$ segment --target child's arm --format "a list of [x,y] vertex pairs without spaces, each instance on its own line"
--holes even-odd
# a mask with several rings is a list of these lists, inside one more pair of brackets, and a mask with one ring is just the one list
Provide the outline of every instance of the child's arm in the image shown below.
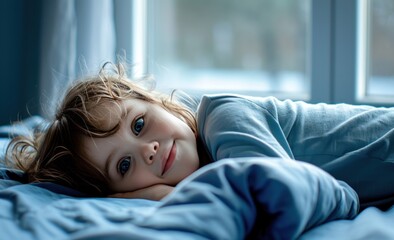
[[385,208],[393,205],[393,201],[389,196],[394,196],[394,174],[394,150],[394,108],[379,108],[371,106],[366,106],[342,104],[310,104],[303,102],[296,102],[288,100],[282,101],[272,97],[266,98],[223,95],[202,98],[198,113],[199,133],[214,161],[226,158],[253,157],[264,156],[294,159],[311,163],[321,168],[337,179],[344,181],[352,187],[358,194],[363,208],[371,205]]
[[174,188],[175,187],[163,184],[155,184],[157,185],[153,185],[146,188],[135,190],[137,191],[127,192],[117,193],[109,195],[108,197],[121,198],[139,198],[159,201],[170,193],[171,193]]

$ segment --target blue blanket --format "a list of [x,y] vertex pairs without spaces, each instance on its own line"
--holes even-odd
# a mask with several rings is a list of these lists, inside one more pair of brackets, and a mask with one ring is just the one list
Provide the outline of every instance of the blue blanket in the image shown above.
[[[24,174],[17,170],[8,168],[3,163],[0,169],[0,239],[229,239],[319,239],[393,239],[394,208],[383,211],[369,206],[360,213],[358,195],[344,182],[338,181],[321,169],[309,163],[274,157],[256,156],[254,157],[228,157],[200,169],[178,185],[173,193],[160,202],[138,199],[88,198],[75,190],[51,183],[42,183],[26,184]],[[43,119],[33,118],[16,127],[0,126],[0,156],[9,140],[8,135],[26,134],[24,127],[30,128],[37,127]]]
[[180,184],[173,193],[168,196],[160,203],[146,200],[103,198],[83,198],[56,193],[39,184],[23,184],[5,178],[16,178],[3,169],[3,179],[0,186],[0,199],[2,236],[7,236],[7,239],[62,239],[66,238],[91,239],[115,238],[127,239],[242,239],[246,236],[271,239],[295,239],[304,232],[326,222],[338,219],[350,219],[356,216],[358,209],[358,199],[354,191],[342,182],[338,182],[321,170],[309,164],[288,160],[265,158],[242,158],[238,159],[227,159],[210,165],[198,171]]

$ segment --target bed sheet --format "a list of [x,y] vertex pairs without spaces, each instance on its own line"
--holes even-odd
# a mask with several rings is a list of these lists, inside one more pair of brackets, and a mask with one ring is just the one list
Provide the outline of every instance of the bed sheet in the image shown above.
[[43,185],[35,184],[22,184],[12,179],[19,173],[3,170],[0,194],[1,219],[2,236],[19,239],[61,239],[65,238],[78,239],[103,239],[107,238],[152,239],[243,239],[246,235],[252,238],[281,239],[296,239],[306,230],[327,222],[338,219],[352,219],[358,212],[358,201],[356,193],[344,183],[335,181],[332,177],[312,165],[279,159],[245,158],[243,159],[227,159],[202,168],[180,184],[173,193],[160,202],[134,199],[86,198],[55,193]]
[[[342,198],[348,205],[340,201],[327,211],[327,199],[317,197],[314,188],[304,196],[299,180],[300,176],[296,174],[287,179],[295,185],[267,184],[260,185],[257,189],[264,189],[260,195],[262,203],[261,207],[256,207],[244,187],[245,179],[257,182],[253,174],[261,175],[261,170],[279,170],[272,166],[283,161],[265,162],[270,164],[256,172],[256,161],[261,164],[261,159],[245,159],[243,167],[250,171],[247,178],[226,176],[240,173],[242,165],[230,164],[219,174],[215,174],[216,178],[209,177],[209,170],[203,170],[205,174],[197,173],[185,182],[170,196],[163,203],[139,199],[87,198],[56,193],[42,186],[31,184],[22,184],[16,181],[4,179],[0,181],[0,206],[2,210],[0,216],[1,239],[242,239],[248,230],[253,232],[248,238],[254,239],[265,234],[266,239],[301,239],[305,240],[316,239],[392,239],[394,232],[391,225],[394,220],[394,209],[382,211],[372,207],[366,209],[355,217],[357,211],[351,193],[347,195],[350,199]],[[254,215],[261,211],[265,212],[252,230],[255,219]],[[290,194],[281,187],[286,186],[293,186],[293,193]],[[334,220],[338,218],[354,218],[350,220]],[[281,169],[282,173],[288,175],[289,171]],[[210,171],[219,169],[213,165]],[[286,168],[294,173],[294,167]],[[321,191],[328,190],[322,185]],[[345,205],[346,209],[336,208]],[[235,181],[227,182],[228,178]],[[264,221],[265,216],[270,220]],[[335,203],[339,199],[332,199]],[[224,160],[221,164],[227,164]],[[289,200],[291,196],[296,197]]]
[[[354,191],[343,182],[335,180],[320,169],[307,163],[273,158],[255,157],[253,158],[230,158],[209,165],[199,170],[180,184],[173,193],[160,202],[139,199],[87,198],[81,193],[52,183],[24,184],[23,173],[3,166],[0,170],[0,239],[242,239],[246,236],[250,239],[301,239],[305,240],[316,239],[393,239],[392,223],[394,219],[394,208],[384,211],[369,207],[358,214],[358,199]],[[0,142],[2,150],[9,139],[3,134]]]
[[392,207],[385,211],[380,210],[374,207],[369,207],[359,213],[355,219],[351,220],[338,220],[326,223],[310,230],[302,235],[299,239],[304,240],[316,239],[317,240],[332,240],[330,239],[343,240],[383,240],[394,239],[394,228],[391,226],[394,221],[394,208]]

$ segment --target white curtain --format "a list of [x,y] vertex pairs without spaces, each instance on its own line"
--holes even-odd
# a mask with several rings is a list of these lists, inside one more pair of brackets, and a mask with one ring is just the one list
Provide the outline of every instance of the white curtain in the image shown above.
[[58,100],[63,97],[64,91],[69,84],[74,80],[86,74],[96,73],[102,64],[107,61],[115,61],[118,54],[127,55],[131,47],[131,42],[125,42],[131,40],[131,37],[127,38],[126,35],[130,35],[131,18],[126,17],[131,13],[130,0],[44,0],[42,14],[40,88],[42,116],[47,117],[51,117],[54,113]]

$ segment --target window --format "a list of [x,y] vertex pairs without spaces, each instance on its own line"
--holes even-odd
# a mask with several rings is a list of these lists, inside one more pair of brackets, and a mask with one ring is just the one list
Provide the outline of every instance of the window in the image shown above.
[[290,98],[316,102],[387,105],[394,103],[394,7],[393,0],[351,0],[341,1],[321,0],[317,1],[271,0],[216,0],[206,1],[184,0],[133,0],[133,55],[132,62],[142,66],[143,71],[154,74],[159,90],[182,89],[191,93],[232,92],[261,96],[272,95],[281,98]]
[[291,96],[295,98],[307,98],[309,91],[309,61],[310,1],[279,0],[258,0],[236,1],[221,0],[209,1],[181,0],[169,0],[165,1],[151,1],[148,7],[148,21],[149,31],[148,60],[149,72],[152,72],[157,80],[157,89],[180,89],[203,93],[219,91],[264,95]]
[[394,1],[390,0],[370,0],[361,2],[360,10],[362,18],[360,18],[360,22],[364,31],[361,31],[365,40],[363,47],[365,56],[365,78],[363,82],[364,85],[362,95],[371,101],[394,101]]

